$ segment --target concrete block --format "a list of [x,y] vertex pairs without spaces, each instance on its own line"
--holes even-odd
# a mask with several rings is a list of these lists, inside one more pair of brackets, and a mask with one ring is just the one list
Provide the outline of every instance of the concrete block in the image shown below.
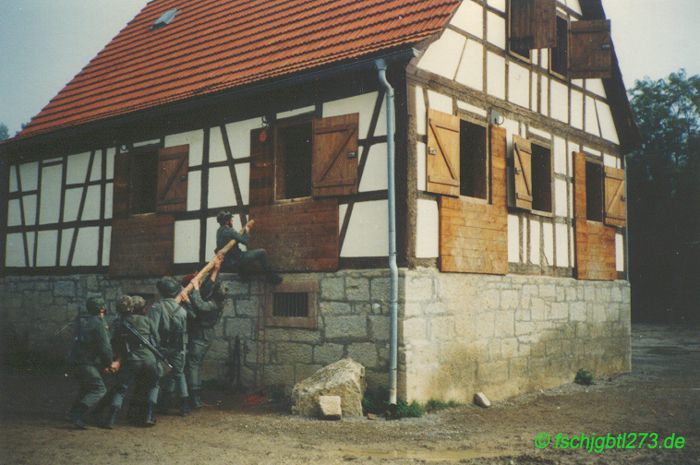
[[347,300],[352,301],[370,301],[370,291],[369,280],[366,278],[347,277],[345,281]]
[[399,336],[405,343],[410,342],[428,340],[427,331],[427,320],[423,318],[409,318],[411,319],[406,319],[399,323]]
[[507,337],[515,335],[515,311],[500,311],[495,313],[495,329],[494,329],[496,337]]
[[434,317],[430,319],[430,330],[429,339],[435,341],[446,340],[450,340],[454,339],[454,331],[455,325],[453,317]]
[[550,309],[547,315],[548,319],[560,320],[564,320],[568,319],[569,315],[569,304],[565,302],[555,302],[551,304]]
[[373,343],[354,343],[347,346],[347,356],[360,363],[364,366],[370,368],[375,368],[378,364],[378,357],[376,345]]
[[278,363],[287,364],[301,363],[304,364],[311,364],[313,360],[312,354],[313,350],[313,346],[309,344],[299,343],[282,342],[276,344],[276,350],[277,354],[276,359]]
[[325,278],[321,280],[321,298],[324,300],[345,300],[345,279],[342,277],[335,277],[331,278]]
[[517,308],[520,300],[519,297],[518,292],[513,290],[505,290],[501,292],[500,305],[501,310],[509,310]]
[[328,301],[324,301],[319,304],[320,311],[322,315],[350,315],[354,313],[352,305],[346,302]]
[[74,282],[65,280],[63,280],[54,282],[54,289],[53,294],[56,296],[61,296],[76,297],[76,287]]
[[390,318],[387,316],[378,316],[372,315],[368,317],[369,325],[369,332],[371,340],[376,341],[390,341]]
[[313,362],[317,364],[325,365],[333,363],[343,358],[344,353],[344,349],[343,345],[339,344],[326,343],[324,344],[315,346],[313,349]]
[[325,335],[326,339],[356,339],[361,338],[365,339],[368,337],[367,328],[367,318],[361,314],[356,316],[324,316],[325,328]]
[[539,289],[539,296],[550,301],[556,299],[556,289],[554,284],[540,284]]

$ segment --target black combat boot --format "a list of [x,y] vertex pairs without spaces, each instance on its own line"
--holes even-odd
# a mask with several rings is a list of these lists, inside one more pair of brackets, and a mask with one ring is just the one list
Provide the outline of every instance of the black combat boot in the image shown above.
[[89,408],[85,404],[79,403],[71,410],[70,416],[70,420],[73,425],[78,429],[85,430],[88,428],[83,418]]
[[149,427],[155,426],[156,422],[155,415],[155,410],[156,404],[152,402],[148,402],[146,410],[146,416],[144,422],[144,426]]
[[102,422],[100,426],[107,429],[113,429],[113,428],[116,423],[120,409],[120,408],[112,406],[110,410],[110,414],[104,422]]
[[203,407],[204,405],[203,401],[201,399],[201,391],[199,390],[192,390],[191,393],[191,402],[192,408],[197,409]]
[[190,398],[188,397],[183,397],[181,400],[180,415],[184,417],[190,415],[191,411],[190,404]]

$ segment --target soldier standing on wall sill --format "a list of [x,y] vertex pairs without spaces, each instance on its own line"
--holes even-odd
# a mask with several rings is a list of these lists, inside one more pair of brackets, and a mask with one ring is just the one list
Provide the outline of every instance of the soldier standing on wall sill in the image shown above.
[[107,324],[104,319],[106,311],[104,300],[100,297],[92,297],[87,300],[86,307],[88,315],[79,315],[74,322],[74,340],[69,359],[72,374],[79,383],[79,391],[76,399],[69,413],[69,419],[77,429],[86,429],[87,427],[84,421],[85,414],[98,403],[107,391],[101,373],[119,369],[119,363],[112,360],[113,356]]
[[245,228],[243,234],[239,234],[233,227],[232,220],[232,214],[228,211],[222,211],[217,216],[217,221],[220,225],[217,231],[216,238],[216,253],[232,240],[237,240],[236,244],[223,258],[223,267],[224,271],[231,272],[237,271],[242,280],[248,280],[250,276],[251,267],[255,264],[260,267],[265,274],[267,282],[276,285],[282,282],[282,277],[272,271],[269,265],[267,252],[263,249],[256,249],[244,251],[240,249],[239,244],[243,244],[247,246],[249,238],[249,233],[252,226],[250,222]]

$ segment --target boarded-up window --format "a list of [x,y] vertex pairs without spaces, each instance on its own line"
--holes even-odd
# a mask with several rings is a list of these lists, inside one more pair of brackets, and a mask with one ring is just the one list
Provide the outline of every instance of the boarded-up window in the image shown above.
[[605,223],[612,226],[624,227],[626,224],[626,206],[624,170],[609,167],[605,167]]
[[556,0],[510,0],[509,9],[510,49],[524,56],[529,56],[529,49],[549,48],[556,45],[557,41],[555,20],[556,16]]
[[530,141],[517,135],[513,135],[513,172],[514,182],[513,182],[515,197],[515,207],[528,210],[532,209],[533,196],[532,195],[532,172],[531,168],[532,160],[532,147]]
[[531,167],[532,173],[532,209],[543,212],[552,212],[552,196],[551,149],[537,144],[532,144],[532,163]]
[[566,77],[569,64],[569,40],[568,23],[567,19],[557,16],[556,19],[556,35],[557,37],[556,46],[551,49],[550,56],[550,67],[551,71]]
[[486,127],[462,120],[460,124],[460,195],[486,199],[488,194],[488,185],[487,178],[488,174],[487,165],[487,152]]
[[609,20],[588,20],[571,22],[570,43],[569,76],[573,78],[610,78],[612,73],[612,43]]
[[341,196],[351,195],[357,192],[358,186],[358,153],[359,139],[358,135],[359,121],[359,113],[351,114],[314,120],[313,125],[313,165],[312,169],[313,197]]
[[460,192],[460,119],[456,116],[436,111],[430,110],[428,116],[427,157],[427,191],[434,193],[455,196],[459,196]]

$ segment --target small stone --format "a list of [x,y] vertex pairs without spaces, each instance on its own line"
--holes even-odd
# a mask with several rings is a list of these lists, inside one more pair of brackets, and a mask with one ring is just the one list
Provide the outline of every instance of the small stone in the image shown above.
[[319,396],[319,400],[320,418],[328,420],[340,420],[342,415],[341,404],[341,400],[340,396]]
[[484,393],[480,392],[479,392],[474,395],[474,403],[478,406],[485,408],[489,408],[491,405],[491,403]]

